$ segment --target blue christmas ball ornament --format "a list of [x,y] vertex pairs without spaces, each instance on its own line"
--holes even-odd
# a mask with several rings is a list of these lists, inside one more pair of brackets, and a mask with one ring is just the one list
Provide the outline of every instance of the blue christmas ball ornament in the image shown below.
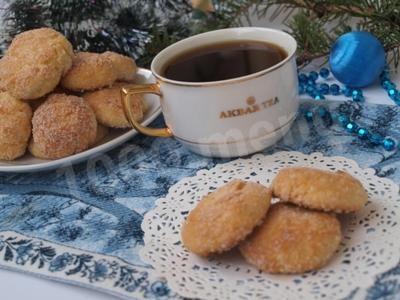
[[369,33],[364,31],[346,33],[339,37],[332,47],[329,59],[331,71],[337,80],[350,87],[359,88],[367,86],[373,83],[379,76],[382,72],[385,66],[385,52],[381,43],[376,37]]

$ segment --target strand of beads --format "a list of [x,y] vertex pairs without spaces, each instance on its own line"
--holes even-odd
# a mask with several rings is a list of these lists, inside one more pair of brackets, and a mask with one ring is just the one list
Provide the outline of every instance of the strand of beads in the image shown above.
[[347,97],[351,97],[355,102],[364,102],[364,97],[361,89],[358,89],[347,87],[340,88],[339,84],[334,83],[330,85],[326,83],[319,83],[316,81],[320,78],[327,80],[330,75],[330,71],[326,68],[322,68],[319,73],[315,71],[311,71],[308,75],[304,73],[300,73],[298,77],[299,81],[299,94],[306,94],[316,100],[324,100],[326,95],[330,94],[336,96],[342,94]]
[[[325,107],[320,106],[317,112],[318,116],[326,121],[327,119],[330,124],[334,121],[344,128],[348,132],[357,135],[360,139],[364,140],[368,140],[371,144],[375,145],[379,145],[383,147],[387,151],[391,151],[395,150],[396,146],[396,141],[389,137],[383,137],[377,133],[372,133],[366,128],[361,126],[355,122],[351,120],[348,116],[341,114],[336,114],[332,115]],[[305,110],[304,115],[305,119],[309,122],[313,122],[314,118],[314,112],[310,110]]]
[[385,89],[389,97],[398,105],[400,105],[400,91],[396,89],[396,84],[391,81],[389,77],[389,68],[386,66],[384,70],[380,76],[380,80],[382,88]]
[[389,151],[393,151],[396,146],[396,142],[392,138],[388,137],[383,137],[377,133],[372,133],[366,128],[361,126],[355,122],[351,120],[348,116],[338,114],[335,119],[347,132],[356,134],[359,138],[364,140],[368,140],[374,145],[381,145],[385,150]]
[[[338,84],[335,83],[330,85],[326,83],[317,82],[319,78],[327,80],[330,75],[330,71],[326,68],[322,68],[319,72],[313,71],[308,74],[300,73],[298,77],[299,81],[299,94],[306,94],[317,100],[324,100],[326,95],[330,94],[334,96],[343,95],[346,97],[351,97],[354,102],[363,102],[365,99],[361,89],[357,89],[349,87],[340,88]],[[325,120],[330,120],[331,124],[334,120],[347,131],[357,135],[360,139],[367,140],[374,145],[381,145],[386,151],[392,151],[397,148],[397,144],[395,140],[390,137],[383,137],[379,134],[370,132],[367,128],[360,126],[345,115],[335,115],[333,118],[329,112],[323,107],[318,107],[318,116]],[[400,91],[396,89],[396,85],[389,79],[389,68],[386,66],[380,77],[382,87],[387,91],[389,97],[398,105],[400,105]],[[304,116],[307,121],[312,122],[314,117],[314,112],[309,110],[304,112]]]

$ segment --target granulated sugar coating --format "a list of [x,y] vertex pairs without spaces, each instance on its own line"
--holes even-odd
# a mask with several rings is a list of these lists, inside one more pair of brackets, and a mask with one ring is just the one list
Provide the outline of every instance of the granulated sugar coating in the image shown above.
[[308,208],[339,213],[355,212],[362,208],[366,203],[368,199],[368,195],[362,185],[358,180],[347,173],[341,171],[333,172],[303,167],[297,167],[283,169],[278,173],[272,184],[274,196],[279,197],[281,201],[288,202]]
[[340,223],[334,215],[323,212],[312,211],[293,206],[289,204],[278,203],[271,206],[263,224],[257,228],[240,246],[240,251],[246,260],[261,270],[271,273],[282,273],[287,274],[304,272],[318,269],[325,265],[330,259],[338,248],[342,237]]
[[134,60],[128,57],[111,52],[100,53],[80,52],[75,55],[71,69],[67,73],[61,80],[61,86],[69,90],[78,92],[98,89],[111,86],[116,80],[133,80],[137,70]]
[[[121,87],[129,87],[129,84],[123,83],[115,83],[112,87],[84,93],[83,97],[89,104],[95,113],[98,122],[108,127],[121,128],[129,128],[131,127],[124,113],[122,105],[121,94]],[[131,95],[130,99],[130,103],[135,120],[139,122],[143,119],[145,107],[142,95]]]
[[117,79],[121,81],[126,81],[131,82],[135,79],[137,71],[137,67],[135,61],[131,58],[114,52],[108,51],[103,53],[104,56],[110,58],[113,64],[117,74]]
[[190,213],[183,226],[181,234],[184,246],[191,251],[201,256],[205,256],[226,251],[234,247],[248,235],[252,232],[254,228],[262,222],[270,205],[271,197],[271,191],[264,186],[253,182],[248,182],[240,180],[234,180],[203,198],[198,204]]
[[64,36],[55,30],[48,28],[41,28],[23,32],[15,37],[5,55],[0,61],[0,90],[5,90],[18,99],[37,99],[53,91],[59,83],[61,78],[68,70],[72,64],[73,53],[72,46]]
[[31,127],[32,111],[29,104],[16,99],[6,92],[2,92],[0,95],[0,159],[7,160],[12,160],[21,156],[25,153],[31,132]]
[[83,98],[61,94],[51,94],[48,98],[34,113],[32,121],[32,138],[29,149],[34,156],[46,159],[55,159],[65,157],[85,150],[95,142],[97,129],[97,122],[93,111]]

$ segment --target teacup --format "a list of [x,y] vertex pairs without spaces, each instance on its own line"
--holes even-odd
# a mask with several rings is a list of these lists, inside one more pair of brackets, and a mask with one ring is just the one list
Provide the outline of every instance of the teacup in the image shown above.
[[[158,83],[153,84],[139,85],[122,89],[122,100],[125,113],[131,125],[140,132],[146,135],[160,137],[173,137],[179,141],[191,150],[202,155],[216,157],[237,157],[257,152],[275,144],[289,129],[297,114],[298,108],[298,92],[297,70],[295,56],[297,44],[294,38],[285,32],[267,28],[246,27],[217,30],[197,35],[180,41],[161,51],[152,61],[151,70]],[[226,80],[210,82],[189,82],[172,80],[165,77],[162,72],[169,61],[180,53],[185,53],[195,48],[216,43],[236,41],[242,40],[272,43],[281,47],[287,52],[287,57],[271,67],[249,75]],[[145,127],[139,124],[134,118],[129,105],[131,95],[145,93],[152,93],[160,96],[162,110],[167,128],[158,129]]]

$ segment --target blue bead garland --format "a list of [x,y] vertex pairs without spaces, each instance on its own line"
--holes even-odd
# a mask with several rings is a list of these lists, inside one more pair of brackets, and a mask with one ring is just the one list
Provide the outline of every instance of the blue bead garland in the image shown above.
[[340,89],[339,85],[335,84],[332,84],[330,87],[330,93],[335,96],[340,94]]
[[298,79],[299,77],[299,82],[304,84],[305,83],[309,80],[308,79],[307,75],[306,75],[302,73],[300,75],[299,73]]
[[352,97],[353,101],[358,102],[363,102],[365,100],[362,94],[358,94],[354,95],[353,93]]
[[357,135],[362,139],[364,139],[368,137],[369,135],[369,133],[367,129],[361,127],[361,129],[360,127],[357,131]]
[[395,149],[396,143],[393,139],[389,138],[385,138],[382,143],[383,146],[385,150],[389,151],[393,151]]
[[400,105],[400,93],[398,89],[397,91],[396,84],[391,81],[389,77],[389,68],[386,66],[384,70],[380,76],[380,80],[382,88],[386,90],[389,97],[398,105]]
[[322,68],[319,73],[320,76],[325,79],[329,77],[330,71],[326,68]]
[[322,94],[327,95],[329,94],[330,90],[330,86],[328,84],[324,83],[322,83],[321,85],[320,83],[319,89]]
[[354,122],[351,122],[347,123],[345,128],[348,132],[352,133],[356,131],[357,129],[357,124],[354,123]]
[[[321,100],[325,99],[324,95],[332,95],[337,96],[342,94],[347,97],[351,97],[353,101],[358,102],[363,102],[365,99],[363,95],[362,90],[357,88],[353,88],[346,86],[342,88],[336,83],[330,85],[326,83],[317,83],[319,77],[326,79],[330,76],[330,72],[327,68],[323,68],[318,72],[312,71],[307,75],[301,72],[298,77],[299,81],[299,94],[307,94],[313,98],[317,100]],[[396,84],[391,81],[389,77],[389,70],[387,65],[384,70],[380,76],[381,86],[386,90],[389,97],[398,105],[400,105],[400,91],[397,89]]]
[[344,87],[341,91],[346,97],[350,97],[352,94],[352,89],[348,87]]
[[[334,83],[330,85],[326,83],[317,83],[319,77],[326,79],[330,76],[330,72],[327,68],[323,68],[318,72],[313,71],[308,74],[301,73],[298,75],[299,83],[299,94],[306,94],[317,100],[324,100],[326,95],[331,95],[336,96],[342,94],[347,97],[351,97],[354,102],[363,102],[365,99],[362,90],[358,88],[345,87],[341,88],[338,84]],[[362,140],[367,140],[374,145],[380,145],[387,151],[394,151],[397,147],[397,143],[393,138],[387,137],[383,137],[377,133],[370,133],[367,128],[361,127],[355,122],[350,120],[348,116],[344,115],[337,115],[336,120],[344,129],[350,133],[355,134]],[[387,91],[389,97],[398,105],[400,105],[400,91],[397,90],[396,86],[389,78],[389,72],[387,66],[380,76],[381,84],[383,88]],[[318,109],[318,116],[328,122],[328,124],[332,124],[332,118],[330,112],[325,108],[321,106]],[[313,122],[314,118],[314,114],[311,110],[304,111],[304,116],[307,122]]]

